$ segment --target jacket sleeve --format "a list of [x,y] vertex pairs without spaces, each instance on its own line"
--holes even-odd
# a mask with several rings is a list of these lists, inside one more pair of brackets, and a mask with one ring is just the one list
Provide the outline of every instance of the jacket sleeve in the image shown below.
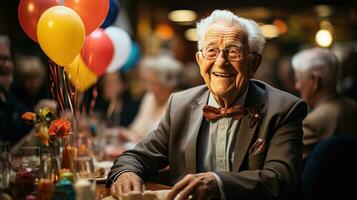
[[159,124],[157,129],[149,134],[142,142],[136,145],[134,149],[126,151],[121,155],[116,158],[112,167],[108,175],[106,185],[108,188],[115,181],[119,174],[129,171],[135,173],[139,176],[145,181],[151,176],[156,174],[158,170],[167,166],[168,164],[168,151],[169,135],[171,127],[170,124],[170,109],[172,102],[172,95],[170,96],[166,112],[164,116]]
[[299,180],[298,170],[300,166],[302,151],[302,121],[306,115],[307,111],[307,107],[305,102],[298,100],[291,108],[287,109],[287,112],[278,117],[279,119],[275,124],[274,122],[275,127],[273,132],[270,139],[265,160],[263,166],[260,170],[243,170],[239,172],[214,172],[220,177],[222,181],[225,195],[227,199],[290,199],[297,188]]

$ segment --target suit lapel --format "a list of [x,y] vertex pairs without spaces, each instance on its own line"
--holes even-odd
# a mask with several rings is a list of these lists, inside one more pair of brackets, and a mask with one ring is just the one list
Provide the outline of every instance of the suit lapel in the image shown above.
[[208,90],[202,94],[197,100],[197,104],[193,105],[191,109],[190,124],[188,130],[187,143],[185,153],[186,164],[188,173],[196,173],[197,169],[196,164],[197,161],[196,156],[196,150],[197,138],[200,127],[202,123],[203,115],[203,110],[202,112],[203,106],[207,104],[208,96],[209,96],[209,92]]
[[[250,120],[248,114],[244,115],[242,119],[240,127],[237,135],[235,141],[235,150],[234,154],[232,170],[235,172],[238,171],[241,165],[250,145],[253,137],[258,126],[258,125],[262,119],[262,116],[264,116],[265,108],[264,106],[261,113],[260,119],[251,129],[249,126],[249,122]],[[265,91],[257,86],[251,81],[249,83],[248,93],[245,102],[245,107],[247,108],[251,108],[256,106],[260,106],[264,105],[265,101]]]

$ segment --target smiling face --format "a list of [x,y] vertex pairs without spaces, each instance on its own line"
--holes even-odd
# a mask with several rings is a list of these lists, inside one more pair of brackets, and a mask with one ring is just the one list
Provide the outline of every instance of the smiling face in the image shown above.
[[[240,26],[232,26],[222,23],[216,23],[209,27],[204,37],[203,48],[208,47],[217,48],[221,50],[217,58],[212,60],[204,58],[201,52],[196,52],[196,59],[200,67],[200,73],[208,87],[221,107],[229,107],[236,99],[242,95],[248,85],[248,81],[253,75],[259,65],[253,66],[253,57],[247,57],[254,54],[248,54],[249,50],[247,42],[247,36]],[[237,61],[228,61],[221,49],[239,45],[242,50],[242,59]]]

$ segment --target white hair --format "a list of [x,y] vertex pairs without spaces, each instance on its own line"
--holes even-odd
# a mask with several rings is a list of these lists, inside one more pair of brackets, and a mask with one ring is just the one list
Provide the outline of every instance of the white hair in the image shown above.
[[340,69],[338,61],[336,55],[331,51],[327,49],[321,48],[314,48],[310,49],[304,50],[293,56],[292,61],[292,65],[295,71],[300,71],[304,77],[312,73],[313,74],[320,77],[322,82],[323,86],[331,88],[336,88],[337,83],[339,78]]
[[5,44],[6,46],[10,48],[11,44],[9,37],[6,35],[0,35],[0,42],[1,44]]
[[141,62],[141,66],[145,74],[145,70],[152,70],[156,72],[158,74],[160,83],[167,86],[175,88],[179,87],[182,83],[183,73],[183,64],[171,56],[165,54],[161,54],[161,55],[149,57],[144,58]]
[[40,58],[40,57],[33,55],[18,55],[16,56],[15,57],[15,62],[16,64],[15,69],[18,74],[18,75],[23,76],[35,76],[35,75],[41,78],[41,79],[45,78],[46,72],[45,67],[42,62]]
[[203,47],[204,37],[208,29],[212,24],[219,23],[223,22],[231,26],[237,25],[240,26],[247,35],[248,41],[249,51],[259,53],[261,54],[265,43],[265,39],[258,25],[255,21],[238,16],[227,10],[216,10],[208,17],[203,19],[199,22],[197,24],[198,47],[200,49]]

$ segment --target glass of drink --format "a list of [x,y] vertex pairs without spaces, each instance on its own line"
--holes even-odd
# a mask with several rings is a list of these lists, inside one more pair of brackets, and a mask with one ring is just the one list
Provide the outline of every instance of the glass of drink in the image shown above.
[[75,177],[77,181],[80,180],[88,180],[91,184],[90,191],[92,196],[96,195],[95,194],[96,186],[95,176],[95,172],[94,165],[92,157],[88,156],[78,156],[74,159],[75,171]]
[[40,167],[41,164],[40,149],[38,146],[26,146],[21,148],[21,164],[23,168],[26,168],[31,169],[35,171],[38,171]]
[[10,157],[10,143],[6,141],[0,141],[0,188],[7,188],[9,187],[10,177],[11,164],[9,163],[11,162]]

